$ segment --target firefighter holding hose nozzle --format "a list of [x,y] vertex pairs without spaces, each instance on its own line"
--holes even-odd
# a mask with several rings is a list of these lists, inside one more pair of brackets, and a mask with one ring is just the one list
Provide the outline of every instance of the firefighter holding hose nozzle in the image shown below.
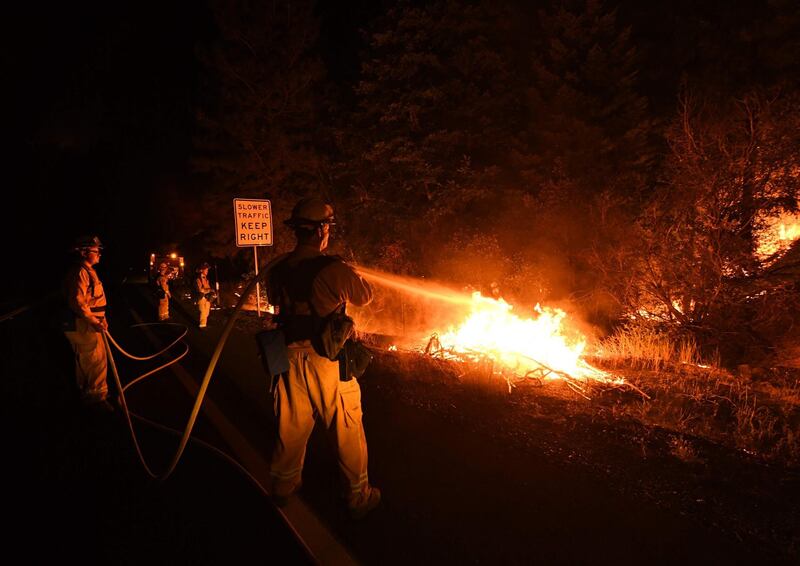
[[333,208],[320,199],[311,197],[299,200],[286,224],[293,229],[297,242],[294,251],[277,258],[268,265],[266,274],[269,302],[278,306],[277,320],[285,335],[289,370],[277,376],[274,391],[277,422],[277,436],[270,467],[273,500],[282,507],[300,487],[306,445],[314,425],[315,417],[320,418],[335,439],[348,509],[352,518],[361,519],[381,502],[380,491],[369,483],[367,466],[368,456],[366,439],[362,422],[361,391],[357,380],[341,373],[339,363],[319,345],[320,328],[332,313],[343,312],[348,302],[361,307],[372,301],[372,290],[368,283],[340,258],[322,254],[328,244],[334,222]]

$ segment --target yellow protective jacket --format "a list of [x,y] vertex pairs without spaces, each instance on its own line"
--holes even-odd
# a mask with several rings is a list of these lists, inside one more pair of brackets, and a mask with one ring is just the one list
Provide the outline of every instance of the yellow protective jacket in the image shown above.
[[213,291],[208,280],[207,277],[201,275],[195,279],[195,289],[198,295],[198,299],[204,298],[204,295]]
[[106,302],[103,286],[95,270],[85,263],[80,263],[71,268],[64,282],[64,291],[69,308],[78,318],[82,318],[91,322],[105,316]]

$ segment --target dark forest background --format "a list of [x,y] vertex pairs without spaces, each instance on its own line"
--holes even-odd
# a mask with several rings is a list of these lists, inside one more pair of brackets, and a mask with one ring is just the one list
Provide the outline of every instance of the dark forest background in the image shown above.
[[603,333],[635,320],[693,336],[731,361],[770,347],[774,336],[787,334],[793,322],[781,316],[798,307],[796,280],[766,278],[776,259],[757,254],[764,223],[779,213],[797,211],[800,175],[800,4],[793,0],[639,2],[634,0],[466,1],[212,1],[132,4],[54,7],[43,13],[34,6],[9,19],[4,61],[12,86],[5,121],[15,142],[8,155],[17,190],[9,210],[36,210],[42,225],[22,228],[29,241],[63,248],[70,234],[94,230],[109,243],[107,263],[122,269],[157,246],[178,245],[188,258],[216,258],[231,277],[244,271],[251,256],[233,245],[232,197],[272,199],[276,245],[263,259],[292,247],[293,238],[281,223],[301,195],[319,194],[334,204],[338,221],[335,251],[358,263],[400,274],[423,276],[486,291],[496,284],[511,303],[568,303]]

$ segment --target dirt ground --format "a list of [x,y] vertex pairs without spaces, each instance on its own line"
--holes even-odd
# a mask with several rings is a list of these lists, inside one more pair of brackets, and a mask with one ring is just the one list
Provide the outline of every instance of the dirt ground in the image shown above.
[[492,376],[485,370],[415,354],[379,352],[369,371],[404,402],[462,426],[467,434],[482,434],[525,451],[537,451],[551,463],[570,463],[603,478],[616,490],[647,504],[667,509],[738,539],[760,556],[790,563],[800,560],[800,469],[787,463],[771,461],[716,441],[640,421],[633,414],[647,414],[639,407],[650,402],[634,391],[623,389],[593,390],[589,401],[559,382],[520,381],[510,390],[506,381]]

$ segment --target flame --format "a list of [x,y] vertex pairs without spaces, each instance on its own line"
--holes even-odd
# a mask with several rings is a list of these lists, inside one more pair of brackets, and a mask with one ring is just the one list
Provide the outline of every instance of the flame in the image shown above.
[[[505,378],[511,388],[513,378],[533,377],[544,380],[564,379],[567,384],[582,395],[583,388],[575,382],[590,379],[606,383],[635,387],[620,378],[593,367],[582,358],[588,341],[580,332],[566,324],[566,313],[560,309],[536,306],[530,316],[519,316],[513,312],[513,307],[501,298],[496,299],[482,296],[480,292],[469,294],[456,291],[437,283],[396,275],[358,266],[359,273],[369,281],[417,298],[453,307],[461,313],[444,316],[461,316],[459,324],[426,324],[428,340],[426,345],[412,347],[411,349],[442,357],[476,361],[490,359],[493,363],[493,371]],[[395,351],[399,348],[394,343],[388,350]]]
[[789,225],[781,223],[779,227],[779,239],[783,241],[793,241],[800,238],[800,222],[795,222]]
[[476,291],[472,296],[471,313],[459,326],[451,326],[438,337],[442,350],[458,355],[469,357],[477,354],[487,356],[504,369],[518,376],[535,375],[544,379],[557,379],[567,377],[621,383],[620,379],[591,366],[582,358],[586,345],[586,339],[579,331],[567,329],[564,323],[567,314],[561,309],[536,306],[532,317],[524,318],[513,313],[513,307],[503,300],[484,297]]
[[795,241],[800,237],[800,214],[795,214],[785,213],[766,222],[766,227],[759,233],[759,243],[757,252],[758,256],[764,259],[768,258],[781,251],[785,250]]

